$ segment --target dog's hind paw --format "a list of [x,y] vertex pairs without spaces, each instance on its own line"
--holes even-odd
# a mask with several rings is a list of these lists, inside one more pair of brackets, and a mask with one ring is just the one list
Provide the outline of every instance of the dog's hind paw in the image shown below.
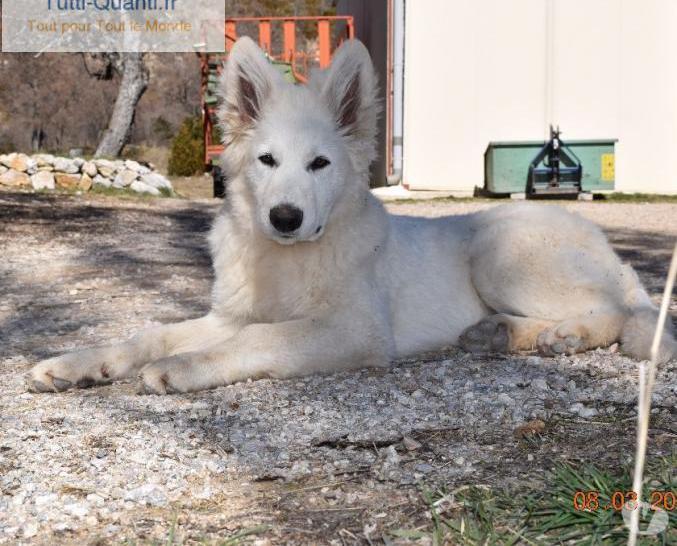
[[508,352],[510,345],[510,337],[509,326],[504,322],[493,317],[489,317],[466,329],[461,335],[459,339],[459,343],[460,347],[469,352],[476,353],[502,352]]
[[560,326],[542,331],[538,336],[537,341],[538,350],[541,354],[547,356],[552,356],[560,354],[567,354],[571,355],[586,350],[586,344],[583,338],[575,332],[563,330]]

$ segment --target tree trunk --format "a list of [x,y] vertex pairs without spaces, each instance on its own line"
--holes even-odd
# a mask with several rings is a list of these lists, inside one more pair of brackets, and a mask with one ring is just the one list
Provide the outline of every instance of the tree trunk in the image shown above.
[[122,78],[114,109],[109,124],[97,149],[95,155],[97,156],[118,157],[129,137],[133,123],[137,105],[147,87],[149,80],[149,73],[144,61],[142,53],[124,53],[122,57],[123,66],[122,71]]

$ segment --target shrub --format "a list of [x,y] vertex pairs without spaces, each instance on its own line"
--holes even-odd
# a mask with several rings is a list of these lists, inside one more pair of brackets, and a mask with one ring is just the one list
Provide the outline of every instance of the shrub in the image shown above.
[[200,173],[204,171],[204,145],[202,123],[202,119],[198,117],[193,117],[185,119],[172,143],[168,166],[168,174],[179,176],[191,176]]
[[173,133],[173,126],[162,116],[158,116],[153,122],[152,126],[152,130],[153,136],[156,142],[161,143],[166,143],[170,141]]

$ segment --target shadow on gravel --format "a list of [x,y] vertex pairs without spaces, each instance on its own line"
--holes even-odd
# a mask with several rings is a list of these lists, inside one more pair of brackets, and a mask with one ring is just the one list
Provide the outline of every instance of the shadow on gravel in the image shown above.
[[[0,291],[2,303],[11,303],[12,314],[0,320],[3,341],[0,345],[0,356],[20,355],[45,357],[50,336],[73,334],[82,328],[120,319],[105,305],[88,304],[69,294],[70,289],[82,283],[93,285],[88,294],[96,299],[137,296],[153,300],[153,292],[181,310],[168,316],[148,316],[148,320],[174,321],[206,312],[212,274],[206,237],[215,208],[204,204],[167,202],[167,208],[162,208],[162,201],[131,203],[84,202],[74,197],[2,192],[0,196],[0,248],[7,244],[25,241],[27,251],[17,260],[0,263]],[[59,264],[48,251],[56,247],[76,249]],[[103,289],[102,279],[115,281]]]
[[638,274],[651,296],[660,296],[663,291],[675,241],[675,237],[667,234],[624,229],[604,230],[614,249],[618,254],[623,262],[631,264]]
[[[197,316],[208,309],[212,273],[206,236],[217,205],[187,201],[165,200],[141,201],[85,201],[81,198],[59,195],[1,192],[0,197],[0,248],[9,243],[25,242],[26,254],[14,254],[13,261],[0,261],[0,299],[11,304],[12,314],[0,319],[0,328],[3,333],[0,355],[27,351],[43,357],[51,336],[76,334],[80,328],[118,321],[128,312],[148,312],[131,306],[123,310],[110,309],[103,299],[121,297],[168,302],[176,309],[170,315],[146,316],[151,320],[166,322]],[[633,264],[652,296],[659,296],[662,291],[674,238],[666,234],[623,229],[607,231],[612,244],[623,260]],[[81,301],[69,294],[69,289],[82,282],[92,284],[90,303]],[[54,246],[69,249],[68,256],[59,264],[49,263],[56,258],[48,252]]]

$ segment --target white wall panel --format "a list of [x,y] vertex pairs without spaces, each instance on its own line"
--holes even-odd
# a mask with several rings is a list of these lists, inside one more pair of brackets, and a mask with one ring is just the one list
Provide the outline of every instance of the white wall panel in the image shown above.
[[616,188],[621,191],[642,191],[677,193],[677,179],[670,164],[677,148],[677,65],[673,60],[677,45],[677,1],[669,0],[408,0],[407,5],[406,37],[404,181],[411,189],[438,189],[468,191],[483,184],[483,153],[489,141],[537,139],[545,137],[549,121],[560,124],[566,139],[619,138],[616,162]]

